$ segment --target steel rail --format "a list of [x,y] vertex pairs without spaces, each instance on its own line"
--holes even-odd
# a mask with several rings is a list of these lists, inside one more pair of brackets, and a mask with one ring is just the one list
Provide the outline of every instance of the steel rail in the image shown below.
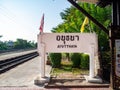
[[0,62],[0,74],[5,72],[15,67],[16,66],[25,62],[32,59],[33,58],[38,56],[38,53],[37,52],[33,52],[31,53],[19,56],[12,58],[1,61]]

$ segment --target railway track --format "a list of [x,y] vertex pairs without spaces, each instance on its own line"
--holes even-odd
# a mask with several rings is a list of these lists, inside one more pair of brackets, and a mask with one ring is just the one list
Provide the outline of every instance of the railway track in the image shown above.
[[31,53],[19,56],[12,58],[0,61],[0,74],[5,72],[15,67],[16,66],[21,64],[27,61],[32,59],[33,58],[38,56],[38,53],[37,52],[33,52]]

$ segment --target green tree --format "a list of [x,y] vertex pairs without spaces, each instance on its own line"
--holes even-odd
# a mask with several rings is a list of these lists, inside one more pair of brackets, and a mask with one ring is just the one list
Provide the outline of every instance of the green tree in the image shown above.
[[0,50],[7,50],[7,46],[6,42],[4,42],[0,41]]
[[22,39],[17,39],[17,40],[14,44],[14,48],[17,49],[23,49],[27,47],[27,41]]
[[[58,33],[69,33],[67,32],[72,33],[74,32],[79,33],[80,31],[80,29],[85,17],[82,13],[72,6],[69,8],[68,8],[62,12],[61,11],[60,15],[63,20],[63,23],[62,23],[55,27],[51,30],[52,32],[56,33],[60,32]],[[83,3],[78,4],[87,11],[91,15],[101,23],[102,23],[107,29],[110,24],[111,22],[111,8],[110,6],[103,9],[104,8],[97,7],[93,4]],[[109,39],[107,34],[104,32],[96,25],[91,21],[89,19],[89,23],[86,27],[85,25],[85,32],[95,32],[98,36],[99,45],[100,49],[102,46],[103,50],[109,50],[109,46],[108,48],[109,44],[108,39]]]
[[14,41],[14,48],[17,49],[23,49],[32,48],[36,48],[36,46],[37,44],[33,42],[22,39],[17,39],[15,43]]

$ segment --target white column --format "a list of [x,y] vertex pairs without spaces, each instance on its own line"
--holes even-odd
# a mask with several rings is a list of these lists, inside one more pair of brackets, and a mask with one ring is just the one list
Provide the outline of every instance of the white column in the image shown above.
[[40,50],[41,54],[40,67],[40,71],[41,77],[45,77],[45,46],[42,42],[41,47],[41,52]]
[[40,59],[39,58],[40,62],[40,77],[45,77],[45,45],[42,41],[42,34],[39,34],[38,37],[38,51]]
[[89,77],[92,78],[95,76],[94,73],[95,66],[94,57],[94,45],[91,45],[90,48],[91,52],[90,55],[90,59],[89,72]]

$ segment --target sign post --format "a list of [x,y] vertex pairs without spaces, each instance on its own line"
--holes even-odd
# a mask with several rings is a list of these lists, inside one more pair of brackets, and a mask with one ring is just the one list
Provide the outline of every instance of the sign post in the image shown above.
[[95,65],[94,56],[94,44],[91,44],[90,47],[91,51],[90,56],[90,63],[89,68],[90,66],[90,70],[89,73],[90,71],[89,76],[90,78],[94,78]]
[[41,46],[40,54],[41,52],[40,56],[41,54],[41,61],[40,59],[41,66],[40,64],[41,68],[41,71],[40,69],[41,75],[41,77],[44,78],[45,76],[45,46],[42,42],[40,46]]

